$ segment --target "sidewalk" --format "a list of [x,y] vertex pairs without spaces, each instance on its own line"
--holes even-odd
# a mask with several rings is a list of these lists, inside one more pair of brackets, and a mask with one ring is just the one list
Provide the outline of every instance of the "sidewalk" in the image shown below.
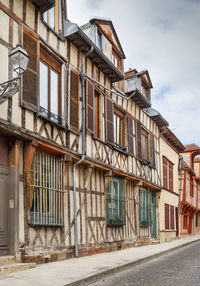
[[162,255],[184,246],[200,240],[200,235],[184,238],[170,242],[159,244],[130,248],[123,250],[84,257],[72,259],[40,265],[35,268],[29,270],[18,272],[8,274],[4,276],[0,276],[0,286],[8,286],[12,285],[19,286],[64,286],[86,285],[106,275],[115,273],[132,266]]

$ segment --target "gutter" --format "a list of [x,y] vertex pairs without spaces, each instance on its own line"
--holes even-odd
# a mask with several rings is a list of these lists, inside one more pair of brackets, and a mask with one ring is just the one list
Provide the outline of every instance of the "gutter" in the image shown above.
[[76,187],[76,169],[77,165],[81,164],[85,159],[85,155],[86,147],[85,149],[86,143],[85,145],[86,135],[86,109],[85,90],[86,77],[85,72],[85,58],[89,56],[89,55],[93,50],[93,45],[90,50],[85,54],[83,55],[82,59],[81,76],[80,74],[81,81],[82,101],[82,155],[80,160],[73,165],[73,191],[74,211],[74,230],[75,250],[75,256],[78,257],[78,237],[77,218],[77,214]]

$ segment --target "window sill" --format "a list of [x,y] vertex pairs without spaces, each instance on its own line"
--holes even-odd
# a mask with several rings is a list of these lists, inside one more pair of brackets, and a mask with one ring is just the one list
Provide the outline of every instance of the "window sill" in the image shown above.
[[64,40],[64,37],[62,33],[58,34],[49,24],[45,22],[43,18],[42,19],[43,24],[53,32],[60,40],[64,42],[65,38]]
[[129,154],[124,147],[122,147],[118,145],[114,145],[113,148],[115,150],[119,152],[123,153],[123,154],[128,156]]
[[38,113],[38,117],[39,117],[43,119],[51,124],[53,124],[60,128],[64,130],[67,130],[67,127],[65,125],[64,120],[60,117],[50,112],[44,108],[42,107],[41,106]]
[[142,164],[148,166],[149,168],[153,168],[152,163],[149,161],[145,159],[138,159]]
[[101,139],[97,137],[93,134],[92,137],[93,139],[102,143],[105,144],[105,142]]

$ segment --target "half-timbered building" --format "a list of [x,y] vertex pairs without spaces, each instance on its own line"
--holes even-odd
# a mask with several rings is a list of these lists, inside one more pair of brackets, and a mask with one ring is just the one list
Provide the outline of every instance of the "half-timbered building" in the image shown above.
[[200,188],[199,165],[199,161],[200,147],[193,143],[194,144],[189,144],[185,146],[185,150],[181,154],[183,158],[181,171],[180,176],[180,191],[181,199],[180,210],[180,214],[181,236],[192,235],[200,233],[199,220],[200,198]]
[[[0,43],[1,65],[0,76],[1,82],[11,81],[16,84],[2,86],[0,104],[0,217],[0,254],[14,254],[26,261],[46,262],[81,255],[119,249],[150,242],[159,238],[159,213],[158,204],[162,182],[160,152],[160,131],[162,127],[167,126],[167,122],[155,109],[151,108],[151,93],[152,85],[148,70],[138,72],[134,69],[124,73],[124,63],[125,55],[111,20],[93,19],[87,24],[81,27],[68,20],[65,0],[32,0],[0,0],[0,23],[4,28],[0,30]],[[30,57],[27,71],[13,82],[15,76],[8,55],[17,44],[22,45]]]

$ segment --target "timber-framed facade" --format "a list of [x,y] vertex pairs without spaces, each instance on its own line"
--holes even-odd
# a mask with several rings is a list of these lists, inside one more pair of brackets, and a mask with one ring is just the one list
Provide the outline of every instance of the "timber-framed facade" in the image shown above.
[[[11,80],[14,76],[8,57],[10,50],[18,43],[24,46],[30,57],[28,69],[24,74],[16,89],[8,92],[4,100],[0,105],[0,144],[1,148],[0,169],[2,181],[1,192],[6,207],[1,209],[3,219],[1,223],[2,229],[0,233],[0,255],[10,253],[21,256],[23,262],[34,261],[39,263],[72,257],[76,248],[76,254],[83,255],[119,249],[144,244],[159,239],[159,195],[162,185],[160,147],[160,130],[169,124],[155,109],[151,108],[151,94],[152,84],[148,71],[129,70],[125,74],[123,63],[125,56],[116,32],[111,21],[95,18],[82,27],[70,22],[67,18],[65,1],[44,1],[0,0],[1,20],[5,28],[0,35],[0,51],[2,58],[1,81]],[[53,9],[55,17],[52,22],[49,9]]]

